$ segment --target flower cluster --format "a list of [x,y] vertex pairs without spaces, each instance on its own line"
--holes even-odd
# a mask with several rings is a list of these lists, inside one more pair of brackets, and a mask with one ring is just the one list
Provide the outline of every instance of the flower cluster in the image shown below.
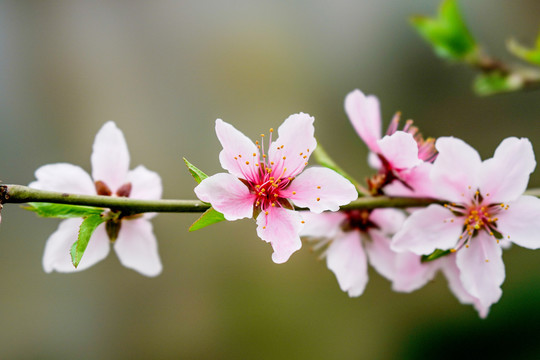
[[[258,237],[272,245],[274,263],[285,263],[302,245],[301,236],[310,241],[326,260],[328,268],[336,275],[340,288],[352,297],[362,295],[368,280],[368,263],[392,283],[394,291],[411,292],[425,285],[439,270],[446,276],[450,288],[460,302],[473,305],[481,317],[486,317],[492,304],[500,300],[505,273],[501,251],[512,243],[531,249],[540,248],[540,198],[523,195],[536,163],[531,143],[527,139],[510,137],[501,142],[492,158],[482,161],[477,151],[461,140],[451,137],[424,139],[410,119],[400,130],[400,112],[394,116],[383,137],[379,100],[356,89],[345,97],[345,110],[353,127],[369,149],[368,164],[377,171],[367,182],[367,190],[354,185],[341,174],[326,167],[306,167],[318,144],[314,136],[314,118],[304,113],[291,115],[278,127],[276,139],[273,128],[254,142],[234,127],[220,119],[216,119],[215,130],[223,149],[218,156],[224,172],[208,177],[200,171],[199,184],[194,190],[199,199],[211,205],[215,213],[230,221],[246,218],[256,219]],[[36,180],[29,187],[65,192],[145,199],[160,199],[162,190],[160,176],[140,166],[129,172],[129,156],[123,133],[111,122],[107,122],[97,134],[92,153],[92,177],[78,166],[62,163],[43,166],[36,171]],[[122,213],[117,209],[106,209],[102,222],[94,232],[78,268],[73,267],[69,253],[82,219],[65,219],[47,241],[43,261],[45,271],[70,272],[88,268],[108,255],[111,241],[122,264],[148,276],[155,276],[162,271],[149,214]],[[341,207],[356,199],[359,193],[363,196],[399,196],[433,198],[433,203],[427,207],[410,209]]]

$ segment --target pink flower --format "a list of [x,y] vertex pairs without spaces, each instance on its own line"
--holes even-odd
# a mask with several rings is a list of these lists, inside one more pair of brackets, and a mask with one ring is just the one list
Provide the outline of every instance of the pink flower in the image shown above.
[[275,263],[282,263],[287,261],[291,254],[301,248],[299,233],[303,225],[302,216],[294,210],[290,200],[297,206],[306,207],[315,212],[319,213],[325,210],[337,211],[342,206],[357,198],[357,193],[353,185],[340,175],[326,168],[316,167],[308,169],[301,174],[317,144],[314,135],[313,118],[306,114],[301,113],[290,116],[278,129],[279,138],[273,143],[271,137],[274,129],[270,129],[269,149],[266,155],[263,150],[264,144],[254,143],[231,125],[220,119],[216,120],[216,134],[223,148],[219,156],[222,167],[230,172],[216,174],[204,180],[195,188],[195,192],[202,201],[208,202],[228,220],[256,217],[258,237],[271,244],[274,251],[272,258]]
[[[161,180],[158,174],[141,165],[129,171],[130,159],[126,142],[122,133],[113,122],[107,122],[96,135],[91,158],[92,168],[92,178],[80,167],[66,163],[60,163],[45,165],[36,170],[35,175],[37,180],[28,186],[39,189],[89,195],[97,195],[118,196],[152,200],[161,198],[162,189]],[[152,229],[152,223],[148,220],[156,214],[145,214],[122,217],[119,223],[105,223],[98,226],[91,238],[83,257],[77,268],[72,265],[70,254],[70,248],[77,239],[81,219],[68,219],[61,222],[58,228],[47,241],[43,258],[43,266],[45,271],[71,272],[83,270],[104,259],[109,252],[111,242],[122,264],[147,276],[156,276],[161,272],[162,267],[158,252],[157,242]]]
[[429,254],[438,249],[456,252],[456,261],[460,281],[465,291],[479,302],[476,306],[481,314],[486,314],[491,304],[497,302],[502,294],[500,287],[505,277],[501,246],[509,242],[531,249],[540,248],[540,199],[529,196],[522,196],[527,186],[529,177],[536,165],[532,146],[527,139],[507,138],[498,146],[493,157],[482,162],[478,153],[471,147],[459,139],[447,137],[436,140],[436,146],[439,154],[433,165],[430,177],[433,183],[436,197],[448,201],[444,207],[436,204],[415,212],[406,220],[402,228],[393,238],[392,248],[396,251],[411,251],[418,255]]
[[435,159],[436,155],[433,139],[424,140],[416,127],[412,126],[412,120],[408,121],[402,131],[398,131],[399,113],[395,115],[384,137],[381,136],[382,126],[379,101],[374,95],[366,96],[358,89],[348,94],[345,100],[345,110],[353,126],[360,137],[366,144],[370,150],[368,161],[373,168],[379,170],[379,175],[371,180],[370,187],[378,191],[386,186],[384,193],[392,195],[404,195],[429,196],[432,192],[426,185],[426,177],[430,167],[429,163]]
[[329,245],[323,254],[326,258],[328,268],[335,274],[342,291],[346,291],[350,297],[359,296],[363,293],[368,280],[367,261],[383,276],[391,280],[395,277],[395,258],[398,254],[390,249],[391,236],[398,230],[405,218],[403,212],[393,209],[377,209],[372,211],[360,210],[341,211],[337,213],[325,213],[319,214],[307,213],[303,214],[306,224],[299,235],[321,240],[315,249]]

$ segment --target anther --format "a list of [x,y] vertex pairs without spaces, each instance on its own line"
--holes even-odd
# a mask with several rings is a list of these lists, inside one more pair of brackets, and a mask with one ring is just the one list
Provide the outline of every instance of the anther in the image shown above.
[[271,127],[269,131],[272,132],[275,130],[272,128]]
[[321,189],[321,186],[317,186],[317,189]]
[[265,215],[268,215],[270,213],[267,211],[265,211]]
[[296,191],[293,191],[292,194],[295,195],[296,195]]
[[246,161],[246,165],[249,165],[249,161]]
[[457,249],[453,248],[449,250],[451,251],[450,252],[454,253],[457,251],[455,250]]
[[286,157],[284,155],[283,160],[286,160]]
[[306,222],[302,220],[301,223],[304,224]]
[[318,201],[320,201],[320,198],[315,199]]
[[253,153],[254,158],[256,155],[256,153]]

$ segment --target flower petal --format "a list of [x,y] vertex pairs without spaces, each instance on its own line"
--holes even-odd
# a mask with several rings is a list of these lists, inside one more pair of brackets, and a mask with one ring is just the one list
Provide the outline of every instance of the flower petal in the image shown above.
[[371,151],[378,153],[379,149],[377,142],[381,137],[382,127],[381,122],[380,107],[378,99],[374,95],[366,96],[358,89],[348,94],[345,100],[345,110],[351,123],[359,136],[366,144]]
[[406,218],[405,213],[401,210],[394,209],[388,208],[390,209],[374,209],[369,216],[369,220],[376,224],[379,228],[383,234],[395,234],[399,230],[400,230]]
[[32,182],[29,187],[42,190],[57,191],[57,192],[81,194],[86,195],[95,195],[96,192],[94,183],[86,171],[79,167],[68,163],[57,163],[42,166],[36,170],[35,175],[37,181]]
[[307,114],[303,113],[290,115],[278,129],[278,139],[270,145],[268,157],[273,170],[272,173],[276,178],[281,176],[282,178],[293,177],[300,173],[304,168],[310,156],[316,148],[317,143],[314,137],[314,125],[313,127],[314,118]]
[[272,255],[272,260],[276,263],[285,263],[293,253],[301,248],[302,244],[299,236],[302,226],[302,218],[298,212],[281,208],[268,208],[268,214],[261,212],[257,218],[257,234],[263,240],[271,243],[274,251]]
[[424,162],[417,166],[400,172],[399,175],[401,180],[409,186],[407,187],[400,181],[394,181],[386,186],[384,188],[384,194],[391,196],[429,197],[436,198],[434,187],[435,184],[430,180],[430,175],[433,164]]
[[383,276],[391,281],[395,277],[396,267],[396,255],[398,254],[390,249],[390,238],[386,236],[381,232],[377,230],[371,230],[369,232],[370,242],[369,240],[365,242],[365,250],[368,256],[370,264]]
[[259,163],[259,151],[254,143],[246,136],[230,124],[220,119],[216,119],[215,130],[218,138],[223,148],[219,155],[221,166],[232,174],[239,178],[250,180],[256,179],[257,170],[254,165]]
[[433,279],[439,267],[437,261],[422,263],[420,256],[411,252],[404,252],[402,253],[398,253],[395,259],[395,275],[393,279],[392,288],[394,291],[403,292],[412,292],[424,286],[429,281]]
[[333,241],[326,251],[327,266],[335,274],[342,291],[346,291],[350,297],[355,297],[359,296],[363,293],[368,280],[367,265],[367,258],[363,248],[359,231],[351,231],[343,233]]
[[498,203],[511,201],[523,194],[527,187],[530,174],[534,171],[536,164],[535,158],[532,146],[529,140],[524,138],[520,139],[513,137],[504,139],[496,150],[493,158],[486,160],[482,165],[482,169],[480,179],[480,188],[483,195],[490,193],[489,200],[492,203]]
[[135,219],[122,221],[118,237],[114,244],[114,248],[121,263],[126,267],[134,270],[146,276],[152,277],[160,274],[162,270],[162,266],[158,251],[158,245],[153,231],[151,222],[145,219]]
[[460,249],[456,255],[456,263],[460,271],[460,278],[464,288],[470,295],[478,299],[480,307],[488,309],[491,305],[499,300],[502,294],[501,286],[505,278],[505,273],[504,264],[502,260],[502,248],[494,241],[496,240],[481,232],[469,242],[469,247]]
[[422,163],[422,160],[418,158],[418,147],[416,142],[411,134],[401,131],[397,131],[391,135],[387,135],[377,141],[379,148],[379,152],[389,163],[393,169],[400,170],[410,169],[411,168]]
[[335,211],[339,210],[339,206],[347,204],[358,197],[355,187],[346,179],[334,171],[327,168],[319,167],[314,167],[308,169],[294,179],[286,189],[281,192],[282,196],[290,199],[298,206],[303,207],[307,207],[312,211],[318,213],[327,210]]
[[105,225],[98,226],[92,235],[85,252],[77,268],[75,268],[71,260],[70,249],[77,239],[80,225],[83,219],[68,219],[62,221],[59,225],[58,229],[48,238],[42,260],[44,271],[48,273],[53,271],[64,272],[77,272],[88,268],[106,257],[110,249],[108,237],[105,231]]
[[253,215],[253,206],[257,195],[251,193],[246,185],[233,175],[225,173],[219,173],[203,180],[194,190],[198,198],[203,201],[211,204],[214,209],[222,213],[227,220],[231,221],[243,218],[251,218]]
[[162,195],[162,184],[161,179],[158,173],[149,170],[141,164],[134,169],[128,172],[126,181],[132,184],[131,192],[129,197],[134,199],[155,200],[161,199]]
[[95,138],[93,146],[93,151],[91,156],[92,174],[94,181],[102,181],[114,192],[125,183],[129,167],[130,158],[126,141],[122,132],[113,121],[109,121],[100,129]]
[[304,226],[300,232],[300,236],[316,238],[333,238],[341,230],[340,226],[346,218],[345,214],[341,212],[327,212],[319,214],[307,211],[302,211],[300,214],[304,222]]
[[508,210],[503,210],[496,216],[500,219],[497,222],[498,229],[503,235],[505,239],[501,240],[503,244],[508,240],[520,246],[531,249],[536,249],[540,248],[540,199],[533,196],[521,196],[516,200],[508,203]]
[[460,276],[460,271],[456,263],[456,255],[452,254],[440,259],[435,260],[441,264],[441,268],[448,282],[449,288],[459,301],[461,304],[473,304],[480,316],[480,317],[485,318],[489,310],[489,306],[483,306],[478,299],[467,292],[462,283]]
[[451,137],[441,137],[436,142],[436,147],[439,153],[437,158],[434,163],[431,174],[432,181],[436,184],[435,190],[438,196],[442,199],[460,203],[472,198],[475,192],[478,188],[478,177],[482,162],[477,151],[463,141],[459,139]]
[[401,229],[393,236],[392,249],[399,252],[410,251],[420,255],[432,253],[435,249],[447,250],[455,246],[462,231],[463,222],[459,218],[455,218],[452,212],[441,206],[436,204],[432,204],[426,208],[414,212],[404,223]]

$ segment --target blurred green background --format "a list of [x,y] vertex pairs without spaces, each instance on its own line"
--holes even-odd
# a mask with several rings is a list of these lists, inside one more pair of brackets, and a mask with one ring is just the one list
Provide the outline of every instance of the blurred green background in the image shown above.
[[[439,1],[347,1],[17,1],[0,1],[0,179],[5,183],[28,184],[39,165],[65,161],[90,169],[91,144],[102,123],[113,119],[124,132],[131,152],[132,168],[141,163],[161,174],[166,198],[193,198],[194,183],[180,159],[184,156],[209,174],[221,171],[217,157],[220,147],[213,130],[216,117],[225,119],[254,139],[300,110],[316,117],[316,138],[347,171],[361,179],[371,173],[366,164],[366,149],[352,129],[343,110],[344,95],[356,88],[380,98],[385,125],[397,109],[416,122],[426,136],[458,136],[477,148],[484,157],[490,157],[499,142],[507,136],[528,136],[540,155],[540,91],[479,98],[470,91],[473,71],[441,62],[406,22],[410,14],[435,14]],[[143,359],[154,358],[211,359],[241,358],[272,359],[376,359],[497,357],[537,359],[540,353],[540,253],[515,247],[504,253],[507,274],[502,300],[492,307],[488,320],[480,320],[472,307],[458,304],[442,277],[413,294],[395,294],[387,281],[372,271],[365,295],[352,299],[340,291],[334,276],[306,245],[283,266],[271,263],[271,247],[257,238],[253,220],[219,224],[190,234],[186,231],[197,215],[162,214],[153,220],[165,271],[151,280],[121,266],[112,252],[106,260],[79,274],[45,274],[40,264],[46,238],[57,228],[58,220],[40,219],[11,204],[3,209],[0,236],[0,359]],[[508,60],[503,42],[510,37],[532,45],[540,23],[540,3],[536,0],[496,1],[460,1],[467,21],[478,40],[495,56]],[[540,187],[540,171],[531,177],[530,186]]]

